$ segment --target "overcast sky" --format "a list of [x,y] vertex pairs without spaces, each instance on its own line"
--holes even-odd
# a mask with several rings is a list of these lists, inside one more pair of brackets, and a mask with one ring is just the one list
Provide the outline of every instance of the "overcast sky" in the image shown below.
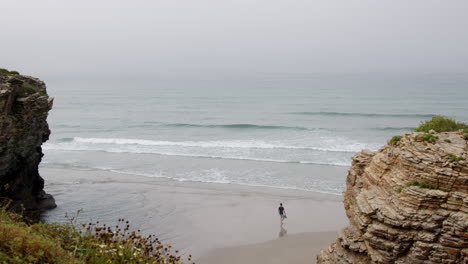
[[7,1],[0,0],[1,7],[0,24],[0,66],[33,74],[57,72],[150,72],[195,71],[204,70],[317,73],[324,72],[442,72],[468,72],[468,0],[341,0],[163,0],[82,0],[78,1],[56,0]]

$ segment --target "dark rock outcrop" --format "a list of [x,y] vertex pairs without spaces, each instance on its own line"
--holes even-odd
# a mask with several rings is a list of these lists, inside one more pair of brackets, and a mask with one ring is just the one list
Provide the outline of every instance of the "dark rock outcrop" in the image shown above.
[[18,75],[6,74],[0,74],[0,198],[6,198],[13,202],[9,205],[15,210],[21,212],[30,217],[33,221],[38,219],[39,212],[44,209],[52,208],[56,206],[52,196],[44,192],[44,179],[39,175],[38,166],[43,156],[41,144],[49,139],[50,131],[46,120],[53,103],[53,98],[48,96],[44,82],[36,78]]
[[363,151],[353,156],[353,164],[347,177],[347,188],[344,194],[344,204],[350,225],[338,233],[338,239],[334,242],[317,257],[318,263],[422,263],[426,264],[443,263],[468,263],[468,144],[461,132],[448,132],[446,133],[432,133],[436,140],[434,144],[423,140],[422,133],[407,133],[399,140],[385,146],[377,152]]

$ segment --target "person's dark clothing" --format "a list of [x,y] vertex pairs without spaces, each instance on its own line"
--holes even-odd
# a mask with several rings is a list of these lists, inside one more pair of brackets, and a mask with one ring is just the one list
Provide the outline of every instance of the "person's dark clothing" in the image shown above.
[[284,214],[284,207],[281,206],[277,209],[279,210],[279,214],[282,215]]

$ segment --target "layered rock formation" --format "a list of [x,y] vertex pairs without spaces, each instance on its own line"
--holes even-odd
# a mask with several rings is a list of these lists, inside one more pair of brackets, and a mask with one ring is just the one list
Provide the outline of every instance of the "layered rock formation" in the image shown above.
[[55,203],[52,197],[44,192],[44,181],[39,174],[38,167],[43,155],[41,147],[42,143],[48,140],[50,132],[46,119],[53,102],[53,98],[48,96],[44,82],[35,78],[12,74],[0,74],[0,198],[7,198],[13,201],[11,206],[18,211],[22,211],[26,214],[36,219],[40,210],[55,207]]
[[[317,257],[318,263],[468,263],[468,144],[461,132],[437,133],[423,137],[422,133],[408,133],[376,152],[366,151],[356,154],[353,158],[353,164],[347,177],[347,188],[344,194],[344,204],[350,225],[338,233],[338,239],[334,242]],[[432,137],[436,140],[434,144],[429,142]]]

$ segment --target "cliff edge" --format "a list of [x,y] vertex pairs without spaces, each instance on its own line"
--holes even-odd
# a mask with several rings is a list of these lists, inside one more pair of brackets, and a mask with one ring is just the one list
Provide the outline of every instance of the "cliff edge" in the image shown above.
[[428,133],[408,133],[400,137],[395,137],[381,149],[375,152],[364,150],[353,157],[352,166],[347,177],[347,188],[344,194],[344,202],[346,213],[349,219],[349,226],[339,232],[338,237],[327,249],[322,250],[317,259],[318,263],[448,263],[468,263],[468,145],[467,136],[463,131],[438,133],[432,131]]
[[16,73],[4,70],[0,71],[0,198],[7,198],[12,200],[11,207],[15,210],[30,216],[32,220],[37,220],[40,210],[56,207],[55,202],[52,196],[44,192],[44,179],[39,175],[38,166],[43,156],[41,144],[49,139],[50,131],[46,120],[53,103],[53,98],[48,96],[45,84],[40,80],[32,77],[22,76]]

